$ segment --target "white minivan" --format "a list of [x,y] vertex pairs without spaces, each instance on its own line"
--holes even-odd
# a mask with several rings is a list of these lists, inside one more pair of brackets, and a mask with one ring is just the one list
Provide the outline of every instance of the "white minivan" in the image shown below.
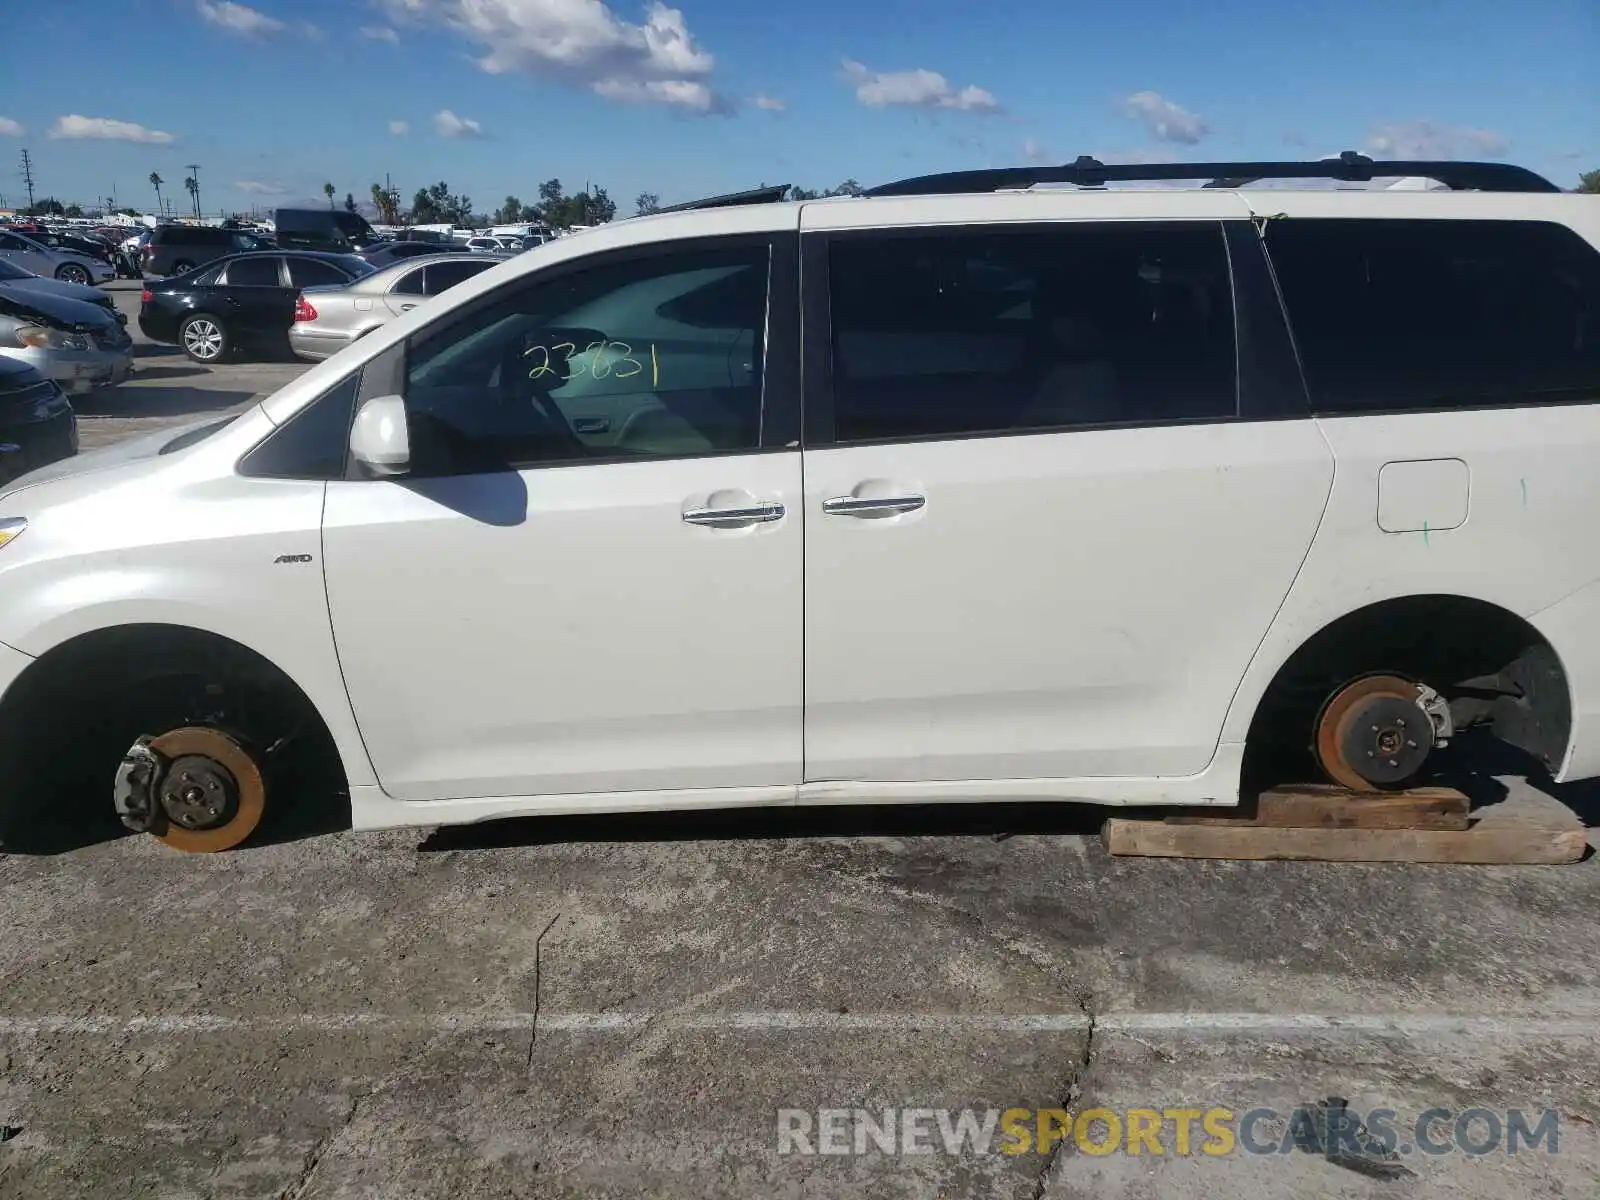
[[[1216,164],[1211,187],[1107,188],[1107,182],[1178,178],[1180,167],[1095,165],[929,176],[858,197],[783,204],[752,193],[588,231],[509,260],[387,324],[239,416],[128,443],[25,476],[0,499],[0,744],[13,837],[84,776],[131,826],[188,851],[226,849],[311,791],[284,763],[318,757],[347,795],[355,828],[451,823],[514,815],[734,806],[1030,799],[1149,805],[1231,805],[1260,783],[1325,778],[1361,791],[1399,787],[1442,769],[1463,729],[1481,725],[1560,781],[1600,775],[1600,276],[1600,204],[1506,165],[1379,163],[1349,155],[1320,164]],[[1449,192],[1250,189],[1264,176],[1431,176]]]

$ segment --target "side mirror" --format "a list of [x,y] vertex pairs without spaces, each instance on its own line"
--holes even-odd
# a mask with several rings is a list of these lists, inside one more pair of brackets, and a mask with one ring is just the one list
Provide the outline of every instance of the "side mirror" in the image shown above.
[[404,398],[397,394],[370,398],[359,407],[352,426],[349,442],[350,451],[355,460],[372,473],[379,476],[394,476],[404,474],[410,466],[409,434]]

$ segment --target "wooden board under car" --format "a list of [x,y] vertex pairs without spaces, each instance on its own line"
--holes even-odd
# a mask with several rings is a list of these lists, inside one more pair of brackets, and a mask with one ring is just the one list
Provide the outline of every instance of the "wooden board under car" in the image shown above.
[[1155,820],[1116,818],[1106,821],[1102,836],[1112,855],[1221,859],[1474,864],[1564,864],[1578,861],[1585,853],[1588,831],[1566,806],[1543,794],[1521,795],[1471,812],[1467,796],[1450,788],[1426,788],[1372,795],[1330,786],[1314,785],[1270,790],[1259,797],[1252,815],[1211,816],[1188,813]]

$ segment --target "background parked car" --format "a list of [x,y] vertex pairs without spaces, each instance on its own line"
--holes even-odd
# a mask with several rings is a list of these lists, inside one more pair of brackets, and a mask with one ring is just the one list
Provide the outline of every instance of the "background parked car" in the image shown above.
[[184,275],[205,264],[232,253],[256,249],[259,243],[255,236],[241,231],[202,226],[162,225],[153,230],[143,249],[142,269],[145,274],[160,275]]
[[39,276],[0,258],[0,289],[12,288],[24,292],[41,293],[97,305],[115,317],[120,324],[126,324],[127,317],[117,309],[111,295],[97,288]]
[[132,368],[133,342],[124,328],[100,306],[36,292],[0,289],[0,357],[28,363],[69,393],[80,394],[122,382]]
[[332,252],[349,252],[382,242],[382,238],[363,217],[356,213],[335,209],[304,209],[282,208],[275,212],[276,241],[280,248],[314,250]]
[[356,252],[375,268],[383,268],[405,259],[437,254],[449,247],[422,241],[388,241],[375,243]]
[[504,261],[505,256],[463,253],[433,254],[423,258],[399,261],[343,287],[308,289],[296,302],[294,322],[289,331],[289,345],[299,357],[314,360],[326,359],[367,333],[425,300]]
[[64,252],[81,254],[115,267],[114,250],[108,243],[86,231],[71,232],[47,231],[26,236],[51,249]]
[[294,321],[297,295],[305,288],[331,284],[340,286],[372,272],[371,266],[357,256],[311,252],[253,252],[229,256],[191,275],[150,282],[141,294],[139,328],[153,341],[179,345],[194,362],[214,363],[245,347],[278,349],[285,345],[287,332]]
[[75,455],[78,449],[78,434],[75,414],[67,397],[58,385],[29,363],[0,356],[0,484],[5,484],[25,473]]
[[26,236],[7,230],[0,230],[0,257],[34,274],[85,285],[110,281],[117,274],[111,266],[92,257],[68,250],[52,249]]

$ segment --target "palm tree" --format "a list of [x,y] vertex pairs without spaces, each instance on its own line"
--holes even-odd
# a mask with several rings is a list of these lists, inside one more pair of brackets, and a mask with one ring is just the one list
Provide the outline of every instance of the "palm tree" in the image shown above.
[[152,171],[149,176],[149,181],[154,188],[157,196],[157,212],[159,216],[163,211],[163,203],[161,195],[161,187],[164,181],[157,171]]
[[330,209],[334,208],[334,199],[336,192],[334,185],[330,182],[325,182],[322,189],[328,201]]
[[371,185],[371,195],[372,201],[379,215],[380,223],[389,223],[387,197],[382,186],[375,182]]
[[200,214],[198,202],[198,194],[199,188],[197,180],[191,175],[185,178],[184,185],[186,190],[190,193],[195,215],[198,218]]

